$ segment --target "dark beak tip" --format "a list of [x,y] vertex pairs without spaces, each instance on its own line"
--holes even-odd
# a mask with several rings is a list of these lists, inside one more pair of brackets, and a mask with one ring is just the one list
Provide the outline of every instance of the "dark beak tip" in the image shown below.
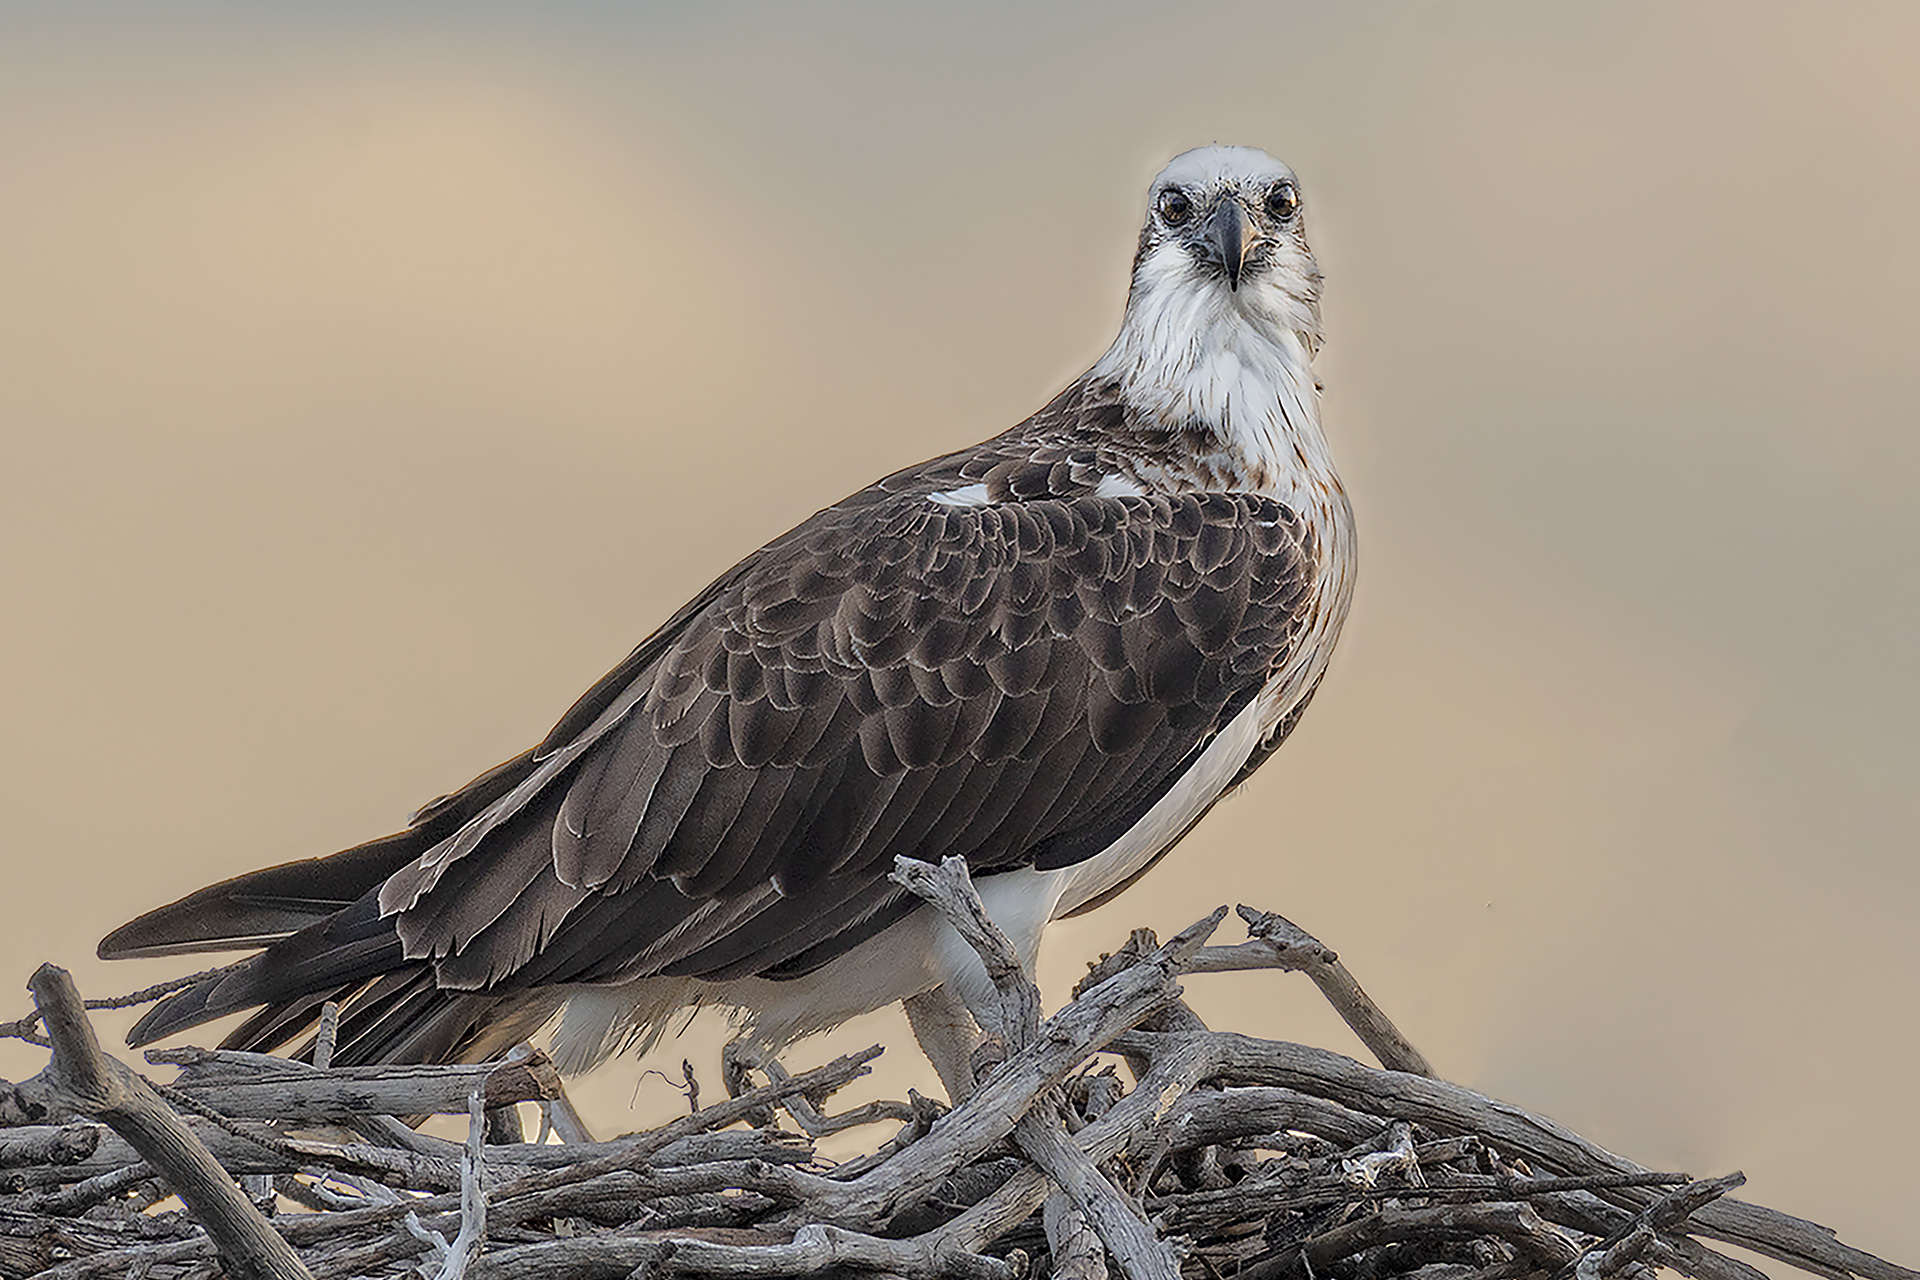
[[1214,249],[1219,255],[1232,292],[1237,292],[1247,255],[1252,246],[1252,239],[1248,234],[1250,221],[1236,199],[1228,198],[1222,202],[1211,220],[1210,230]]

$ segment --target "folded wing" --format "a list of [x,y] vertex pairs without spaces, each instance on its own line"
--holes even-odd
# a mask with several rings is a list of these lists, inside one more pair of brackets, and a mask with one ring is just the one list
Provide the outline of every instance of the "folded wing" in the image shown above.
[[1286,661],[1308,611],[1316,550],[1303,523],[1275,500],[1243,493],[1109,498],[1084,493],[975,505],[946,505],[876,487],[807,521],[721,578],[583,699],[543,744],[423,811],[409,831],[341,854],[240,877],[135,921],[102,943],[103,956],[268,944],[235,971],[170,998],[135,1028],[140,1043],[237,1009],[265,1006],[233,1039],[252,1048],[285,1043],[303,1033],[322,998],[346,998],[360,1058],[469,1054],[491,1019],[551,1012],[528,994],[565,984],[669,975],[715,980],[807,974],[904,916],[915,904],[885,878],[895,854],[965,857],[976,873],[1066,866],[1099,853],[1152,806],[1207,743]]

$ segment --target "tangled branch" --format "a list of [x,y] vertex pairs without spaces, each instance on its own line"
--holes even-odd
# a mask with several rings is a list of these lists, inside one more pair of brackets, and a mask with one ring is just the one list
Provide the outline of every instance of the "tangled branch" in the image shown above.
[[[48,965],[33,978],[38,1013],[5,1029],[50,1043],[48,1070],[16,1085],[0,1081],[0,1279],[433,1276],[443,1280],[616,1280],[630,1276],[774,1277],[861,1274],[1006,1280],[1052,1276],[1362,1280],[1417,1274],[1425,1280],[1643,1280],[1658,1266],[1707,1280],[1756,1280],[1760,1273],[1703,1241],[1729,1243],[1836,1280],[1920,1280],[1920,1274],[1851,1248],[1815,1224],[1730,1198],[1740,1174],[1701,1180],[1643,1169],[1549,1120],[1442,1081],[1327,948],[1282,918],[1241,907],[1246,941],[1210,945],[1225,909],[1162,944],[1143,930],[1093,968],[1070,1002],[1043,1021],[1038,996],[957,861],[937,867],[902,860],[895,877],[932,904],[979,953],[994,986],[989,1005],[967,1011],[992,1037],[963,1103],[949,1111],[918,1097],[829,1112],[833,1094],[867,1072],[879,1046],[797,1074],[748,1054],[729,1055],[732,1095],[660,1127],[607,1142],[548,1142],[548,1130],[582,1136],[552,1065],[537,1051],[478,1066],[337,1068],[233,1051],[176,1048],[146,1055],[178,1076],[160,1087],[100,1051],[70,977]],[[1238,967],[1305,971],[1387,1069],[1310,1047],[1209,1029],[1180,999],[1180,976]],[[525,1101],[550,1116],[538,1141],[488,1141],[488,1118]],[[862,1157],[834,1166],[816,1153],[816,1137],[874,1124],[889,1129]],[[398,1117],[466,1115],[466,1144],[424,1136]]]

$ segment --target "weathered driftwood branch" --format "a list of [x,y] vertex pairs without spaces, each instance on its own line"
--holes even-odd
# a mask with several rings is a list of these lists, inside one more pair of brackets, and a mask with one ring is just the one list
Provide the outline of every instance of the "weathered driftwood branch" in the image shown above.
[[[1212,1077],[1228,1083],[1277,1085],[1296,1089],[1360,1110],[1399,1115],[1446,1132],[1471,1132],[1528,1162],[1569,1171],[1588,1169],[1639,1175],[1648,1171],[1589,1142],[1552,1121],[1444,1082],[1373,1070],[1339,1054],[1287,1042],[1261,1040],[1228,1032],[1210,1032],[1203,1036],[1168,1037],[1143,1032],[1115,1038],[1114,1048],[1156,1058],[1160,1053],[1182,1059],[1197,1052],[1210,1059]],[[1920,1274],[1839,1243],[1828,1230],[1782,1213],[1724,1199],[1701,1209],[1691,1222],[1699,1232],[1821,1274],[1841,1272],[1877,1280],[1915,1280]],[[1625,1203],[1641,1208],[1657,1197],[1652,1192],[1625,1187],[1616,1194]]]
[[461,1226],[437,1280],[461,1280],[471,1259],[484,1244],[487,1214],[486,1185],[486,1166],[483,1156],[487,1124],[485,1095],[482,1087],[475,1087],[469,1098],[469,1136],[462,1163],[461,1202]]
[[926,1137],[906,1148],[882,1166],[844,1185],[842,1190],[809,1207],[817,1219],[860,1227],[885,1221],[925,1188],[935,1186],[1005,1137],[1041,1093],[1063,1082],[1079,1063],[1177,993],[1173,980],[1181,963],[1211,934],[1224,912],[1219,912],[1182,932],[1154,954],[1106,982],[1047,1021],[1034,1042],[1012,1056],[965,1104],[941,1120]]
[[474,1280],[617,1280],[628,1275],[667,1274],[726,1277],[765,1277],[841,1275],[851,1270],[954,1280],[1022,1280],[1027,1271],[1024,1256],[1016,1260],[950,1250],[930,1252],[920,1239],[895,1241],[814,1222],[799,1227],[787,1243],[734,1244],[701,1239],[689,1233],[674,1235],[609,1236],[532,1244],[486,1256],[474,1272]]
[[[1031,1272],[1103,1280],[1110,1260],[1129,1275],[1377,1280],[1418,1272],[1424,1280],[1647,1280],[1655,1266],[1707,1280],[1765,1280],[1701,1240],[1723,1239],[1839,1280],[1920,1280],[1919,1274],[1846,1247],[1821,1227],[1727,1198],[1739,1175],[1704,1182],[1644,1170],[1542,1118],[1416,1073],[1391,1045],[1367,1040],[1389,1071],[1321,1050],[1209,1030],[1178,998],[1180,975],[1232,967],[1335,969],[1331,951],[1258,912],[1241,911],[1254,936],[1237,946],[1205,946],[1216,917],[1162,946],[1143,930],[1096,968],[1068,1005],[1041,1022],[1034,991],[961,876],[927,867],[921,880],[989,957],[996,1003],[960,1017],[1000,1031],[974,1095],[950,1112],[917,1096],[830,1112],[831,1095],[864,1072],[878,1048],[791,1076],[775,1061],[750,1063],[768,1082],[730,1081],[741,1092],[656,1129],[601,1144],[480,1143],[492,1101],[525,1094],[549,1107],[562,1092],[531,1056],[481,1067],[331,1070],[322,1034],[312,1067],[254,1055],[185,1050],[157,1056],[182,1070],[152,1105],[218,1166],[204,1179],[252,1212],[232,1179],[251,1178],[311,1211],[276,1213],[277,1238],[317,1280],[426,1274],[437,1278],[876,1275],[1021,1280]],[[0,1277],[183,1279],[244,1272],[231,1247],[185,1214],[151,1211],[187,1173],[96,1123],[61,1081],[84,1017],[76,1000],[55,1017],[46,998],[56,1063],[35,1080],[0,1087]],[[860,1157],[837,1166],[818,1159],[811,1137],[866,1123],[890,1126]],[[429,1137],[364,1106],[466,1113],[466,1144]],[[781,1107],[804,1133],[771,1127]],[[1126,1086],[1104,1052],[1134,1067]]]
[[148,1052],[150,1063],[178,1065],[184,1070],[172,1087],[228,1117],[276,1119],[305,1123],[345,1123],[369,1115],[465,1114],[469,1096],[475,1087],[482,1088],[484,1104],[491,1109],[519,1102],[551,1100],[562,1092],[558,1075],[546,1056],[474,1066],[423,1067],[407,1065],[325,1069],[268,1055],[189,1049]]
[[1005,1040],[1010,1049],[1019,1050],[1032,1042],[1039,1032],[1041,999],[1011,942],[989,917],[972,883],[965,859],[950,856],[937,865],[897,856],[890,878],[931,904],[979,956],[998,999],[992,1006],[971,1011],[982,1029]]
[[1427,1060],[1364,991],[1334,951],[1284,917],[1241,905],[1236,910],[1249,929],[1249,941],[1235,946],[1203,948],[1186,966],[1185,972],[1196,973],[1268,968],[1304,972],[1384,1068],[1425,1076],[1436,1074]]
[[241,1276],[263,1280],[308,1280],[310,1274],[300,1258],[238,1189],[208,1151],[136,1073],[103,1054],[69,973],[53,965],[43,965],[28,982],[52,1048],[51,1076],[58,1093],[74,1110],[99,1118],[115,1129],[167,1182],[202,1223],[220,1253]]
[[[852,1128],[888,1120],[910,1123],[917,1119],[912,1104],[885,1100],[874,1101],[833,1116],[824,1115],[804,1091],[790,1091],[778,1099],[779,1107],[786,1111],[807,1138],[814,1140]],[[737,1040],[726,1046],[725,1068],[738,1067],[743,1088],[751,1085],[744,1073],[748,1068],[761,1070],[773,1085],[789,1082],[794,1078],[777,1060],[766,1055],[749,1040]],[[683,1062],[683,1068],[690,1082],[690,1096],[697,1101],[697,1081],[693,1081],[692,1064]],[[744,1092],[732,1092],[734,1098],[744,1097]],[[729,1076],[730,1091],[735,1079]],[[722,1135],[705,1135],[710,1139]]]
[[1578,1261],[1578,1248],[1544,1221],[1532,1207],[1523,1203],[1493,1203],[1475,1205],[1387,1206],[1314,1238],[1295,1252],[1262,1263],[1241,1273],[1246,1280],[1310,1280],[1340,1260],[1356,1253],[1435,1234],[1490,1237],[1509,1243],[1527,1262],[1520,1274],[1531,1274]]
[[101,1134],[100,1127],[84,1124],[71,1124],[62,1126],[26,1127],[0,1133],[0,1168],[12,1168],[25,1165],[47,1164],[57,1166],[72,1166],[83,1162],[97,1150]]
[[1042,1209],[1043,1228],[1049,1245],[1054,1280],[1108,1280],[1105,1245],[1084,1214],[1064,1192],[1047,1196]]
[[1177,1280],[1180,1271],[1172,1249],[1154,1231],[1119,1190],[1057,1124],[1036,1113],[1028,1113],[1014,1129],[1019,1149],[1061,1190],[1102,1241],[1129,1280]]
[[[1071,1202],[1072,1215],[1054,1215],[1064,1240],[1078,1231],[1080,1218],[1093,1229],[1129,1280],[1178,1280],[1178,1267],[1171,1252],[1115,1187],[1068,1137],[1052,1113],[1053,1106],[1032,1104],[1012,1128],[1016,1144]],[[989,919],[962,858],[948,857],[938,866],[899,857],[892,877],[930,903],[980,956],[998,998],[995,1008],[975,1010],[976,1021],[1003,1037],[1014,1051],[1024,1050],[1039,1034],[1040,997],[1010,941]]]
[[1701,1210],[1747,1181],[1744,1174],[1737,1171],[1731,1174],[1690,1183],[1667,1193],[1597,1243],[1574,1263],[1563,1263],[1553,1280],[1566,1280],[1583,1267],[1588,1274],[1599,1276],[1615,1274],[1628,1262],[1638,1259],[1657,1243],[1660,1231],[1670,1231],[1682,1227]]

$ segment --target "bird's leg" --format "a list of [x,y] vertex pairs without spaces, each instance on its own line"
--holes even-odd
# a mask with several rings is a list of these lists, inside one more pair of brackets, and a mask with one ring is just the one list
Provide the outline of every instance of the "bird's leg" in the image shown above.
[[750,1034],[744,1034],[727,1042],[722,1048],[722,1073],[731,1097],[737,1097],[754,1086],[746,1073],[754,1069],[763,1069],[771,1056],[762,1045],[752,1039]]
[[944,984],[903,1001],[903,1007],[914,1034],[925,1055],[938,1073],[952,1103],[957,1106],[971,1094],[975,1078],[972,1058],[983,1037],[969,1010]]
[[[727,1042],[722,1051],[722,1076],[730,1097],[738,1097],[755,1086],[749,1072],[755,1069],[769,1071],[769,1064],[774,1062],[774,1056],[747,1034]],[[770,1126],[775,1122],[772,1107],[763,1107],[749,1114],[748,1121],[753,1127],[762,1128]]]

